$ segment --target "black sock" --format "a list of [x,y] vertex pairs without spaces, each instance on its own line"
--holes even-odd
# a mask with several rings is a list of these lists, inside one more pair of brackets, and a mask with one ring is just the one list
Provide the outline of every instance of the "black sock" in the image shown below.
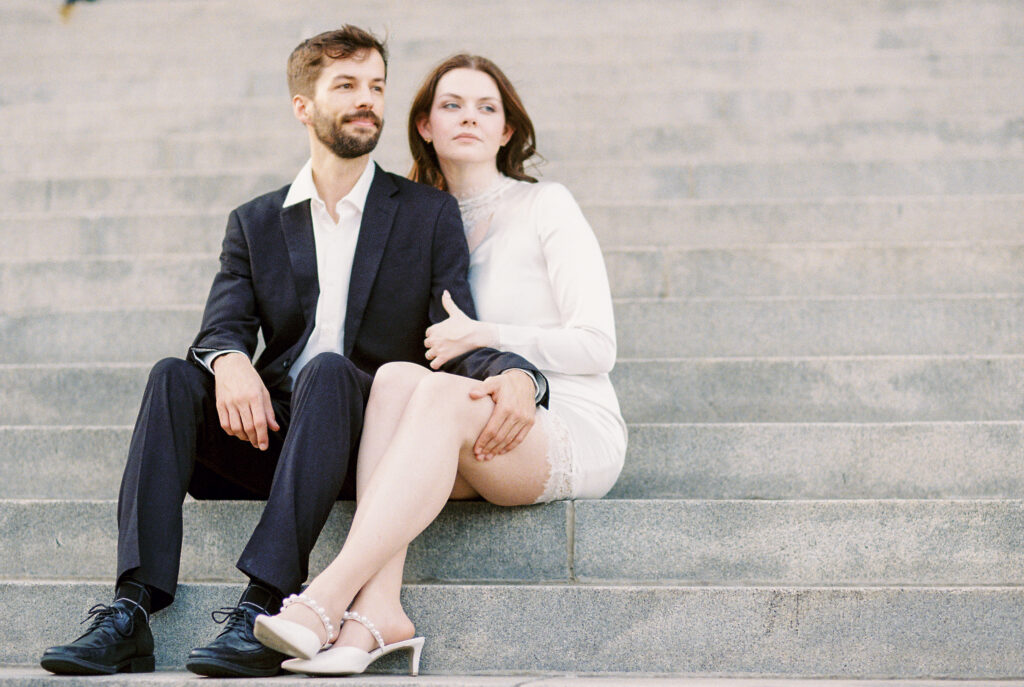
[[151,611],[151,602],[152,596],[148,586],[129,577],[126,577],[119,582],[115,591],[115,601],[124,599],[132,602],[144,610],[148,617]]
[[243,592],[238,604],[247,603],[257,606],[272,615],[278,613],[281,607],[283,595],[280,591],[271,585],[255,578],[250,578],[250,583]]

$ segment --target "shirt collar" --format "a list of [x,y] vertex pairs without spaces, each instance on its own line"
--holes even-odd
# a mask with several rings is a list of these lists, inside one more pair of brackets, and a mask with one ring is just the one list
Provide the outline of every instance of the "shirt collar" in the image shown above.
[[[311,159],[306,162],[292,182],[283,204],[285,208],[307,200],[316,200],[323,204],[313,181]],[[375,172],[376,164],[370,157],[363,172],[348,194],[341,199],[338,204],[349,202],[362,214]]]

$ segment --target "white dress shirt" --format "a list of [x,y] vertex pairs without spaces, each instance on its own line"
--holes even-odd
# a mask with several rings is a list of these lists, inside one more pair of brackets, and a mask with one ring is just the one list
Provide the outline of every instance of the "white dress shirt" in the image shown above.
[[[302,368],[319,353],[328,352],[343,353],[344,327],[352,266],[365,204],[375,171],[375,164],[369,159],[365,169],[351,190],[334,206],[338,221],[334,222],[313,181],[311,161],[307,161],[292,182],[283,204],[284,208],[309,200],[314,237],[319,289],[314,328],[304,348],[290,368],[289,377],[293,383]],[[203,362],[212,373],[212,364],[215,358],[226,353],[243,351],[226,350],[212,352],[203,356]]]

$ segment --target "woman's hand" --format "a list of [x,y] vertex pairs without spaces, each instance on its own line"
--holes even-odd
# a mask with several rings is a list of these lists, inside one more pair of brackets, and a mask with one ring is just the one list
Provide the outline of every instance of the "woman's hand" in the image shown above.
[[430,362],[430,367],[436,370],[448,361],[471,350],[478,348],[491,346],[497,342],[496,327],[471,319],[459,309],[446,289],[442,295],[442,304],[450,317],[427,328],[424,343],[427,349],[425,356]]

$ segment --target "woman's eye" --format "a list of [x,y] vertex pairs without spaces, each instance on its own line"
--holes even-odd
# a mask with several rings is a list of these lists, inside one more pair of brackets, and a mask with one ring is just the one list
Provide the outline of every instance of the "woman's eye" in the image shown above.
[[486,105],[482,108],[485,112],[492,113],[496,112],[496,108],[492,105]]
[[443,110],[444,109],[457,109],[458,105],[457,104],[453,102],[449,102],[442,105]]

